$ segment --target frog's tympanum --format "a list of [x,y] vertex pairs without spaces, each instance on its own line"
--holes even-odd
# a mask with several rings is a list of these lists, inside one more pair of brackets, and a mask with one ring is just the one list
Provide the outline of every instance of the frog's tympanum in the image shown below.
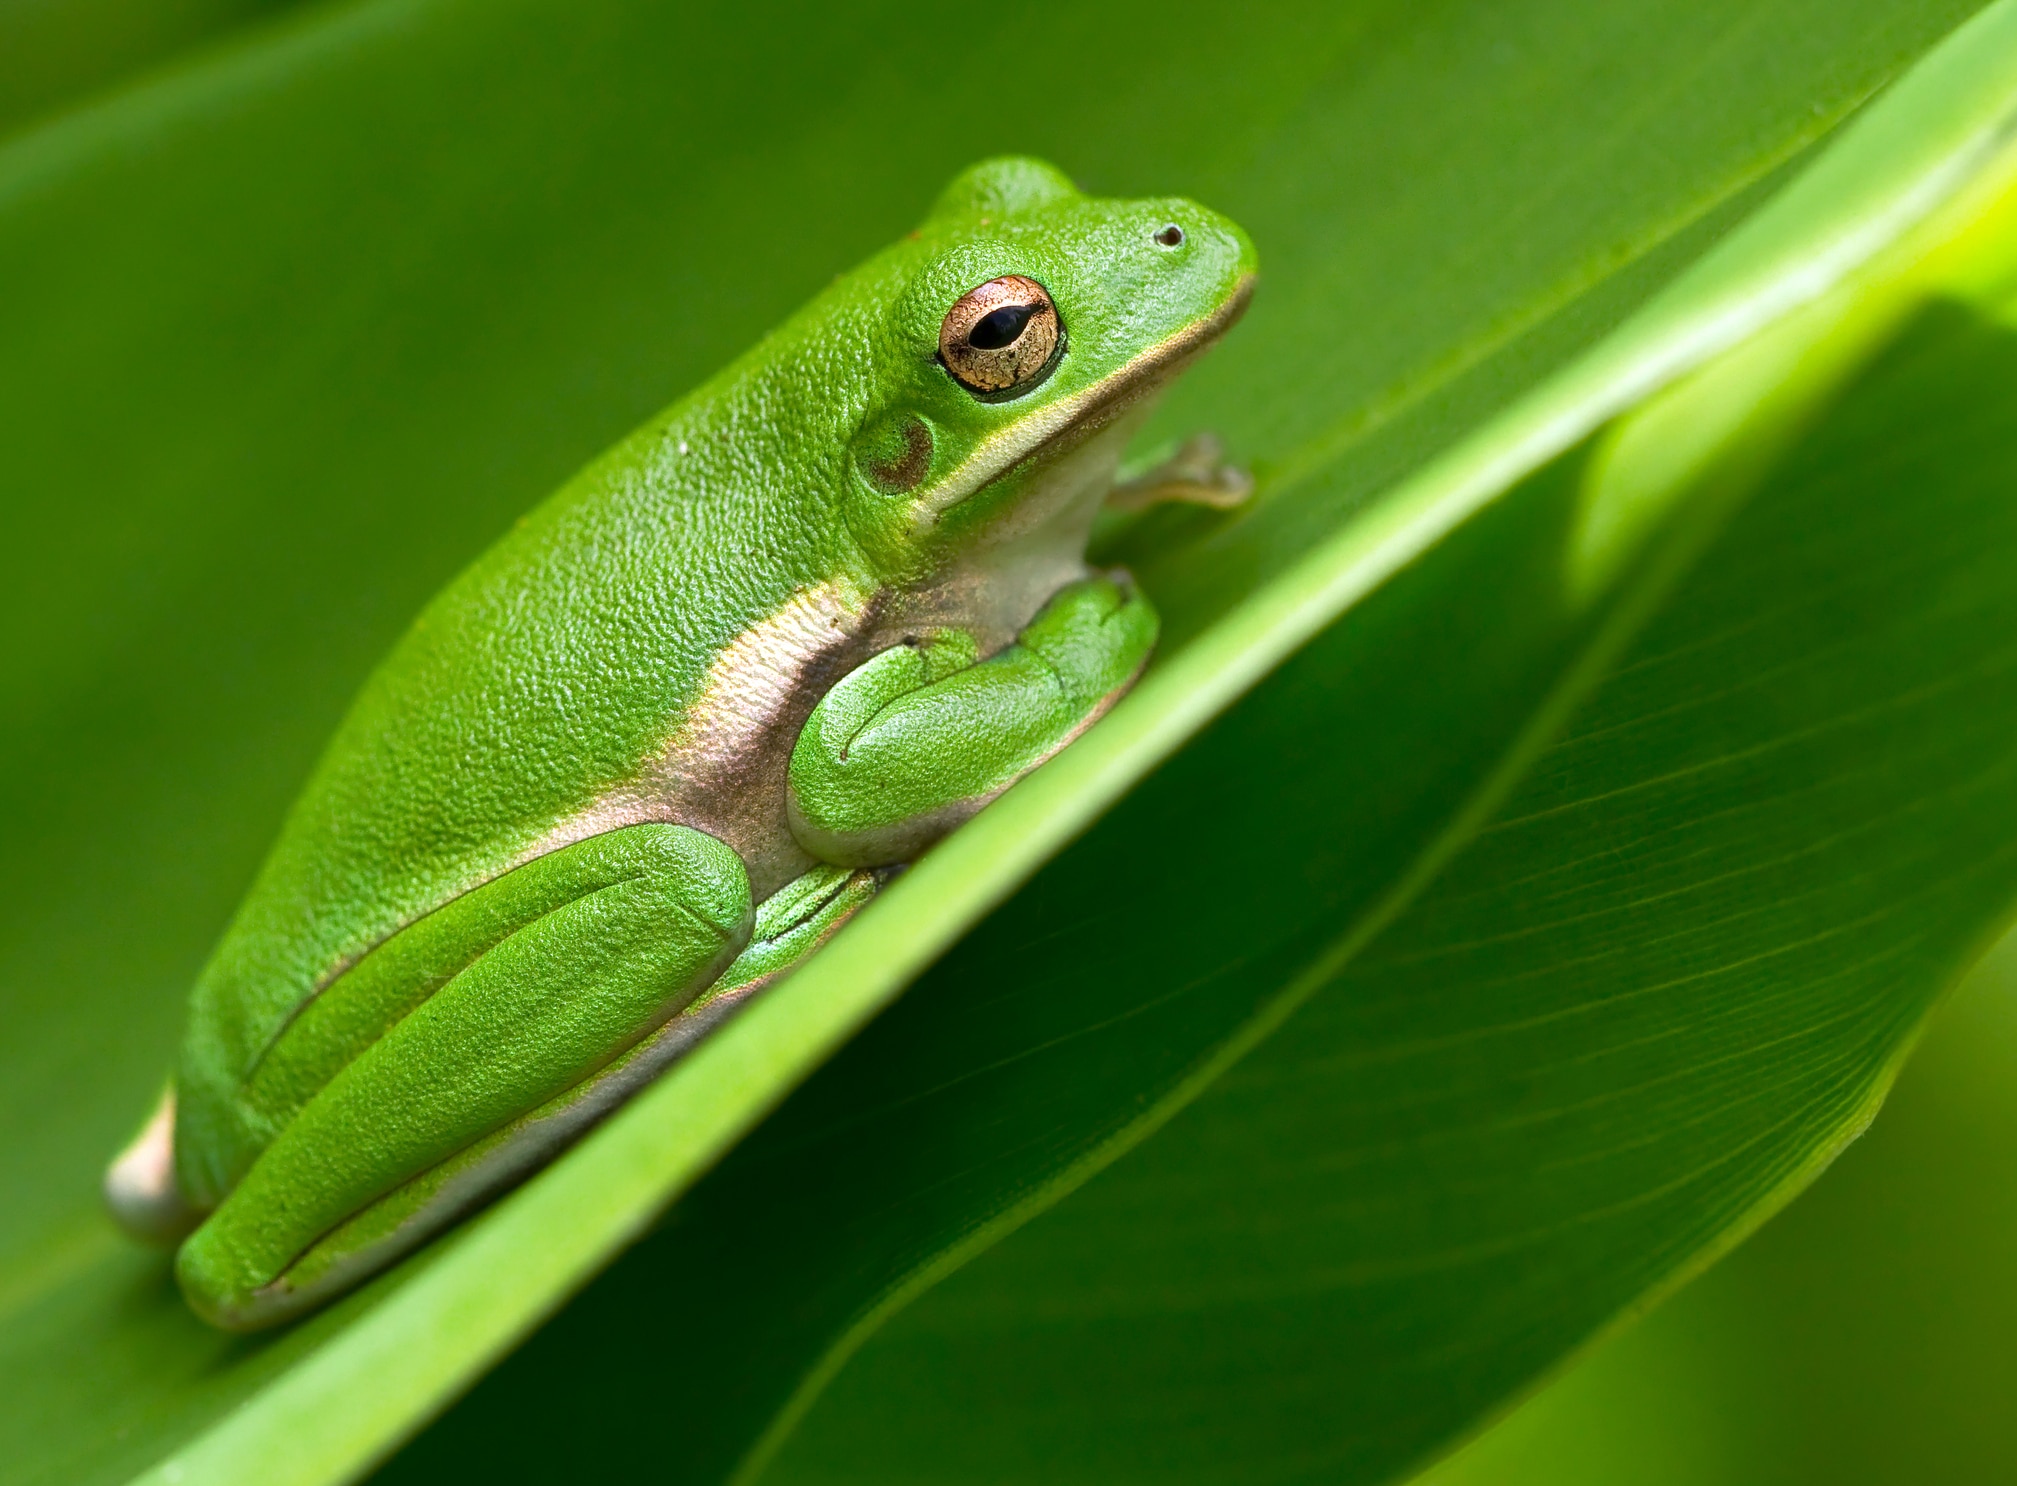
[[[1156,394],[1236,320],[1254,283],[1254,250],[1236,225],[1184,199],[1093,200],[1044,163],[1004,158],[960,175],[917,231],[835,283],[744,357],[593,462],[429,604],[354,703],[194,990],[178,1067],[158,1112],[106,1178],[112,1209],[134,1232],[182,1242],[176,1273],[193,1308],[219,1326],[249,1330],[296,1315],[355,1284],[543,1163],[828,938],[890,875],[1089,727],[1131,686],[1157,639],[1157,615],[1124,573],[1089,570],[1085,545],[1128,440]],[[1195,441],[1168,477],[1128,488],[1220,503],[1241,485]]]

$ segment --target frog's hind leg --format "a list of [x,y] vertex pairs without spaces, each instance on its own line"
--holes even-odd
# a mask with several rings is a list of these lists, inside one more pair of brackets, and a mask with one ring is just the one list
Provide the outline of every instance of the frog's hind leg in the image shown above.
[[[738,856],[722,842],[686,827],[653,824],[622,828],[541,858],[476,890],[434,916],[442,924],[402,946],[409,929],[376,952],[407,968],[381,985],[365,974],[346,1005],[343,977],[324,992],[323,1022],[306,1013],[281,1035],[256,1074],[319,1061],[338,1029],[375,1022],[385,1006],[413,1000],[391,990],[421,970],[426,994],[346,1062],[302,1104],[178,1256],[178,1277],[198,1313],[232,1330],[266,1326],[309,1308],[409,1249],[488,1193],[443,1183],[424,1219],[388,1235],[351,1232],[353,1216],[609,1065],[711,986],[748,941],[752,920],[747,877]],[[313,1276],[292,1273],[312,1248],[324,1255]]]
[[418,1245],[471,1207],[521,1179],[669,1067],[745,1003],[801,963],[877,892],[897,869],[862,870],[820,865],[782,888],[757,909],[750,943],[703,995],[651,1035],[591,1077],[385,1195],[310,1247],[274,1282],[302,1308],[344,1288]]
[[750,942],[717,983],[678,1020],[733,1008],[779,979],[827,940],[901,868],[896,867],[868,870],[820,864],[779,890],[759,906]]
[[821,864],[781,888],[756,909],[753,932],[746,947],[701,996],[626,1053],[582,1083],[515,1123],[514,1128],[542,1127],[552,1132],[540,1148],[555,1149],[663,1072],[748,1001],[781,978],[827,940],[900,869],[858,870]]

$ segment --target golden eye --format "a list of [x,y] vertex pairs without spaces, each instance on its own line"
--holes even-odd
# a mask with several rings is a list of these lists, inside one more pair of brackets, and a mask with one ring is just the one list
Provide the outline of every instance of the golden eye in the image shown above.
[[1043,287],[1028,277],[1009,275],[979,285],[955,303],[944,318],[939,335],[939,358],[954,378],[977,396],[991,399],[1024,391],[1042,380],[1052,368],[1062,345],[1062,329],[1054,303]]

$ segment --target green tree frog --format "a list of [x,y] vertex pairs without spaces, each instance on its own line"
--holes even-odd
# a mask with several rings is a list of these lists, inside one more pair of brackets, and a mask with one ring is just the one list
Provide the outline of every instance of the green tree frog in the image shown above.
[[[589,465],[434,599],[355,700],[193,992],[179,1063],[154,1118],[107,1172],[109,1206],[131,1231],[180,1244],[175,1271],[192,1308],[216,1326],[249,1330],[293,1317],[354,1285],[539,1166],[830,936],[890,875],[1092,724],[1131,686],[1157,639],[1157,615],[1126,574],[1091,571],[1083,554],[1125,446],[1154,396],[1241,315],[1255,278],[1255,251],[1238,226],[1186,200],[1095,200],[1042,161],[999,158],[958,176],[917,230],[835,283],[741,359]],[[1166,473],[1122,493],[1222,501],[1241,486],[1195,441]]]

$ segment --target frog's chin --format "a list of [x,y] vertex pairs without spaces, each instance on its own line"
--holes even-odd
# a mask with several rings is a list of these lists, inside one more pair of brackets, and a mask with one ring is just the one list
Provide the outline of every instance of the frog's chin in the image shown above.
[[1211,313],[1142,351],[1108,376],[984,440],[965,461],[918,503],[918,519],[925,526],[1019,467],[1056,460],[1109,427],[1145,401],[1151,400],[1239,320],[1249,303],[1255,282],[1251,273],[1240,280],[1233,293]]

